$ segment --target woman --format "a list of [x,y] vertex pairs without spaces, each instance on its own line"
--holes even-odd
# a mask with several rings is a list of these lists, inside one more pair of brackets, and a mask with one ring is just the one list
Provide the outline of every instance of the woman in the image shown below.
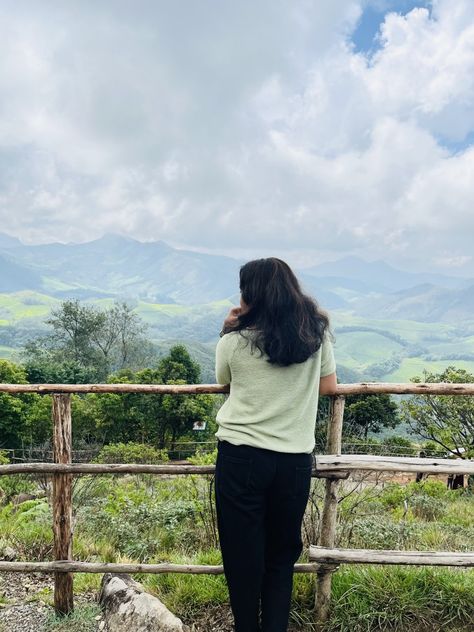
[[240,269],[240,307],[233,308],[226,319],[216,351],[216,375],[218,384],[230,384],[230,395],[217,414],[218,456],[216,466],[216,503],[219,535],[236,632],[286,632],[288,624],[294,565],[302,550],[301,525],[309,494],[314,443],[314,430],[319,394],[334,393],[336,386],[335,362],[328,333],[329,321],[313,300],[303,294],[295,276],[287,264],[276,258],[252,260]]

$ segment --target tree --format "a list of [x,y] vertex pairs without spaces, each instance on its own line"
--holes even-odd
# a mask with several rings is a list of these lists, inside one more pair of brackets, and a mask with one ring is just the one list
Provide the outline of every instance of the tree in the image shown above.
[[[11,448],[17,448],[27,445],[35,445],[51,437],[51,397],[32,394],[11,395],[7,393],[0,393],[0,447]],[[0,358],[0,383],[23,384],[28,383],[24,368]]]
[[173,384],[173,380],[184,380],[184,383],[192,384],[199,383],[201,370],[199,364],[192,359],[188,351],[184,345],[179,344],[173,346],[165,357],[159,362],[158,369],[165,383]]
[[124,302],[116,302],[112,307],[102,310],[94,306],[82,304],[77,300],[66,300],[57,308],[52,310],[50,316],[45,322],[53,330],[45,336],[37,338],[27,343],[24,350],[25,362],[29,379],[36,383],[42,382],[77,383],[105,381],[109,374],[125,367],[138,368],[147,363],[154,354],[153,345],[143,337],[147,327],[128,304]]
[[[192,426],[195,421],[211,422],[211,415],[214,405],[214,401],[212,395],[199,395],[195,396],[183,395],[164,395],[161,400],[160,415],[160,422],[159,447],[163,448],[168,443],[173,448],[178,437],[192,434]],[[169,354],[160,361],[158,369],[165,384],[173,384],[200,383],[200,365],[193,361],[184,345],[175,345],[170,349]]]
[[400,419],[397,404],[392,400],[388,394],[361,394],[357,395],[351,395],[346,398],[345,413],[346,422],[345,427],[345,433],[354,436],[366,438],[368,437],[369,432],[376,433],[380,432],[384,428],[394,428],[400,423]]
[[[409,400],[402,403],[402,416],[411,428],[412,433],[433,442],[446,452],[462,458],[472,458],[474,454],[474,401],[470,396],[438,395],[414,395]],[[434,383],[438,382],[457,383],[469,383],[474,382],[474,375],[463,369],[450,366],[440,373],[425,372],[422,378],[418,376],[412,378],[411,381],[417,383],[421,382]]]
[[[0,393],[0,447],[15,448],[21,446],[21,437],[25,421],[25,403],[21,396],[4,393]],[[26,375],[23,369],[5,360],[0,360],[0,382],[4,383],[19,384],[27,384]]]
[[[172,395],[125,393],[123,394],[90,394],[73,404],[74,435],[90,441],[96,440],[101,443],[133,442],[149,443],[161,448],[170,447],[180,437],[193,435],[193,422],[198,421],[206,421],[206,431],[198,433],[201,440],[212,434],[214,428],[214,412],[215,398],[211,395]],[[190,356],[184,345],[175,345],[160,361],[156,367],[133,371],[129,369],[123,369],[108,377],[108,382],[113,383],[175,384],[200,383],[200,367]]]

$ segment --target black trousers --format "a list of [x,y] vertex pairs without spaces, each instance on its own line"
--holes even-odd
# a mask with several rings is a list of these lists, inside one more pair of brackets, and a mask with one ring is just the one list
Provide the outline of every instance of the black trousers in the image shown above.
[[[243,445],[235,445],[219,440],[215,479],[216,504],[219,535],[225,574],[228,585],[236,632],[287,632],[293,579],[293,567],[302,551],[301,525],[309,494],[311,477],[312,455],[305,453],[284,453]],[[261,608],[261,625],[258,619]]]

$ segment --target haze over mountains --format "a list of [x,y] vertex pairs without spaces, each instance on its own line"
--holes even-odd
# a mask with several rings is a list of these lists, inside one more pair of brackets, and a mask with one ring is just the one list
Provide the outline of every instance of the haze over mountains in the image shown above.
[[[243,262],[233,258],[177,249],[161,241],[144,243],[122,236],[110,234],[91,242],[75,244],[24,245],[16,239],[0,234],[0,357],[19,359],[18,353],[28,340],[44,333],[46,317],[61,300],[73,298],[100,305],[126,299],[148,326],[148,335],[161,353],[177,342],[184,342],[203,369],[202,379],[206,382],[214,381],[214,350],[224,315],[239,300],[238,271]],[[474,280],[457,277],[415,273],[399,270],[382,261],[367,262],[355,257],[347,257],[334,262],[296,271],[306,291],[316,296],[321,306],[329,310],[336,339],[335,351],[340,379],[347,382],[364,380],[407,381],[425,370],[440,371],[451,363],[474,373]]]
[[[0,293],[10,293],[32,290],[57,298],[76,298],[87,300],[106,298],[137,299],[145,302],[188,306],[205,304],[228,299],[235,301],[238,294],[238,271],[243,262],[232,258],[176,249],[161,241],[144,243],[122,236],[109,234],[97,240],[79,244],[24,245],[7,235],[0,234]],[[400,318],[425,322],[457,323],[472,320],[474,311],[474,280],[428,273],[415,273],[399,270],[382,261],[368,262],[356,257],[346,257],[334,262],[327,263],[297,272],[306,290],[317,297],[321,305],[328,309],[349,311],[355,315],[387,319]]]

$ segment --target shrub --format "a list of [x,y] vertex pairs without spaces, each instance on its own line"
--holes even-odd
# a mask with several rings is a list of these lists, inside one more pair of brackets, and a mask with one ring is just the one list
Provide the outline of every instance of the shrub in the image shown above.
[[400,549],[413,548],[420,539],[421,531],[418,524],[404,521],[396,522],[384,516],[370,516],[355,521],[352,530],[348,544],[357,548],[384,549]]
[[446,512],[447,507],[446,502],[438,498],[434,498],[427,495],[414,495],[411,500],[410,503],[412,510],[414,516],[422,520],[431,521],[441,518]]
[[[18,474],[14,475],[4,475],[0,476],[0,500],[6,504],[15,496],[21,493],[28,493],[33,491],[37,488],[32,481],[27,476]],[[6,451],[0,449],[0,465],[9,464],[10,462],[6,455]]]
[[213,465],[216,463],[217,455],[217,448],[211,452],[196,451],[195,455],[187,459],[191,464],[198,465]]
[[415,456],[417,453],[417,448],[408,438],[400,436],[391,436],[385,438],[382,442],[382,447],[385,454],[391,454],[405,456]]
[[99,463],[132,463],[155,464],[164,462],[169,460],[168,455],[166,450],[159,450],[147,444],[130,442],[124,443],[109,444],[103,447],[100,452],[95,461]]

